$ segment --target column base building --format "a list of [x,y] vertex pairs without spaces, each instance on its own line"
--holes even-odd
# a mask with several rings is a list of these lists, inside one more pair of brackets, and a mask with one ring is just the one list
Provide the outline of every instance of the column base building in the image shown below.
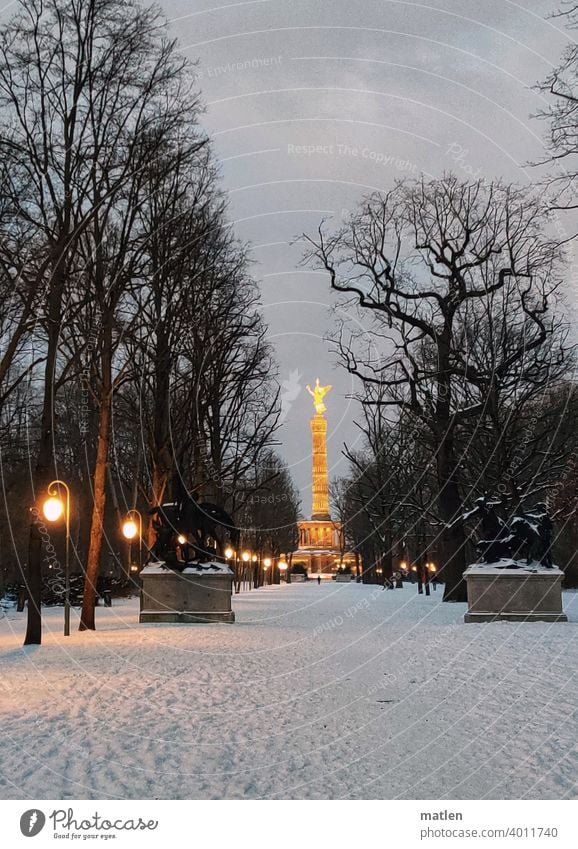
[[299,564],[306,568],[309,576],[318,574],[329,575],[336,574],[348,568],[355,574],[356,558],[354,554],[343,551],[343,536],[341,523],[330,520],[319,520],[311,519],[298,522],[299,536],[299,548],[293,553],[291,562],[293,567]]

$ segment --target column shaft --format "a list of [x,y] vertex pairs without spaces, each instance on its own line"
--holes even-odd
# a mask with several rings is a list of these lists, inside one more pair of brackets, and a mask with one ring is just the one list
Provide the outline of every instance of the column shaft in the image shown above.
[[326,440],[327,428],[327,422],[323,415],[317,413],[310,421],[312,436],[312,519],[329,520],[329,493]]

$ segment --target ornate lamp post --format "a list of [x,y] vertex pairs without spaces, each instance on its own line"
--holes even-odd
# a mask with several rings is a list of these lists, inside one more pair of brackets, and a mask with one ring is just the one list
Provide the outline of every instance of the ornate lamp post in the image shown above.
[[235,588],[237,587],[238,565],[238,552],[228,545],[224,552],[225,560],[228,567],[233,570],[234,576],[234,584]]
[[247,565],[250,561],[251,557],[250,553],[247,551],[243,551],[241,555],[242,566],[240,572],[238,584],[240,588],[241,581],[242,579],[243,585],[245,585],[247,576]]
[[266,577],[270,578],[269,579],[269,583],[271,583],[272,577],[272,576],[268,571],[271,566],[271,560],[269,557],[265,557],[263,561],[263,565]]
[[139,567],[142,567],[142,514],[136,509],[131,509],[128,512],[122,526],[122,530],[123,536],[129,541],[129,569],[133,572],[132,555],[132,541],[138,534],[139,540]]
[[[47,521],[56,523],[64,514],[65,522],[65,588],[64,611],[64,636],[70,636],[70,567],[69,560],[70,538],[70,490],[66,483],[57,479],[49,484],[47,491],[48,497],[43,505],[43,514]],[[64,489],[65,497],[64,502],[58,492]]]

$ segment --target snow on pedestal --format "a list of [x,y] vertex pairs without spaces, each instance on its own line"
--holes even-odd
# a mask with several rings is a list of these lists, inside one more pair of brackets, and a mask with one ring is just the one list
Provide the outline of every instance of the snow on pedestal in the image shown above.
[[143,569],[140,576],[142,584],[139,622],[177,622],[182,623],[235,622],[235,615],[231,608],[233,581],[233,572],[227,565],[216,562],[197,564],[192,563],[180,572],[169,568],[160,562],[150,564]]
[[561,591],[563,574],[557,567],[547,568],[536,562],[529,563],[507,559],[503,559],[494,563],[477,563],[470,566],[466,571],[464,576],[467,584],[468,610],[464,617],[464,622],[482,622],[498,620],[521,621],[549,621],[566,622],[568,617],[563,613]]

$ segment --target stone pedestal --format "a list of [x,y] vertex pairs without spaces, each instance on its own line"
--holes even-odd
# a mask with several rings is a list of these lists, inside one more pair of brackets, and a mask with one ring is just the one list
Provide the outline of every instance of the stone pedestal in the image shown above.
[[169,569],[160,563],[147,565],[142,571],[140,577],[142,582],[140,616],[139,622],[169,622],[190,623],[235,622],[235,615],[231,608],[233,581],[233,573],[225,564],[211,563],[199,565],[190,565],[181,572]]
[[476,564],[466,569],[465,576],[467,584],[468,610],[464,618],[464,622],[484,622],[498,620],[567,622],[567,616],[563,613],[561,587],[563,574],[558,568],[546,569],[538,565],[534,567],[525,565],[521,568],[506,568],[506,561],[503,566],[499,564]]

